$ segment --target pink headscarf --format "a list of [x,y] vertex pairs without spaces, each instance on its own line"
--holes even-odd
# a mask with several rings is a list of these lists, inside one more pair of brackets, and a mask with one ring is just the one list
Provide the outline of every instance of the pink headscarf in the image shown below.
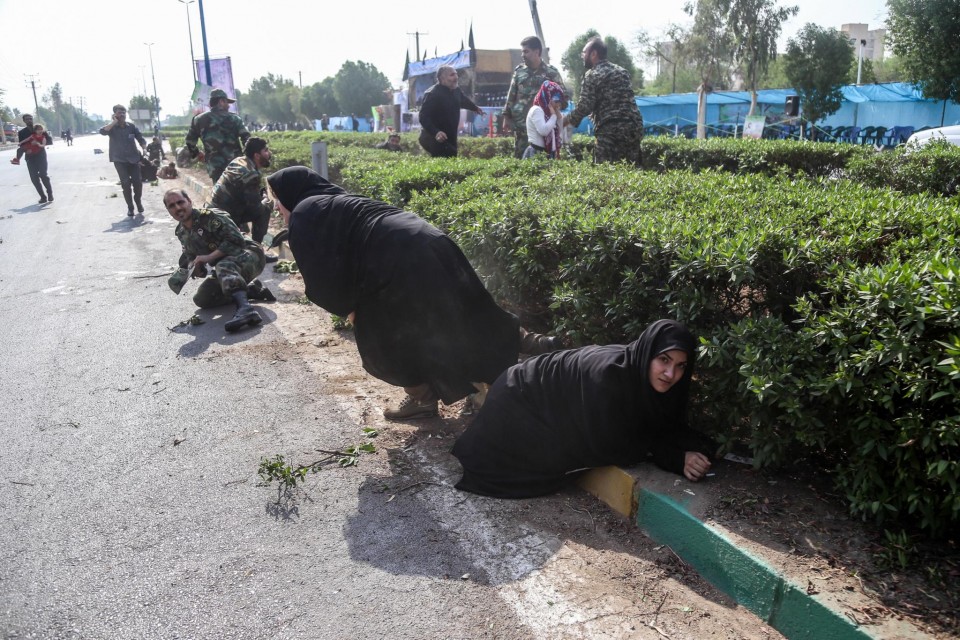
[[[538,106],[543,110],[545,119],[548,119],[552,113],[550,105],[551,101],[556,100],[563,101],[564,97],[562,86],[552,81],[546,80],[542,85],[533,102],[534,105]],[[559,117],[553,131],[549,135],[544,137],[544,147],[546,151],[556,156],[562,145],[562,123]]]

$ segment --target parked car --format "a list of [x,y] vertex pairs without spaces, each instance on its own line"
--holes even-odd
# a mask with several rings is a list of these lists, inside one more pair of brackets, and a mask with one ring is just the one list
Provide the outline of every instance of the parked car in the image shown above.
[[7,141],[17,141],[18,137],[18,132],[19,130],[16,124],[10,123],[3,123],[3,129],[4,135]]
[[908,145],[917,146],[922,146],[934,140],[945,140],[951,144],[960,146],[960,125],[956,125],[929,129],[917,132],[911,135],[907,142]]

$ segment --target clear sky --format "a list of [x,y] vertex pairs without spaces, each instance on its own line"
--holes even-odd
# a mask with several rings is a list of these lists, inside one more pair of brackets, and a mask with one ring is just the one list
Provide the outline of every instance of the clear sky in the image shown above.
[[[519,40],[534,33],[528,0],[488,0],[482,3],[417,2],[409,3],[381,0],[330,3],[313,0],[204,0],[203,5],[209,56],[231,56],[236,87],[243,91],[257,78],[272,72],[306,86],[335,74],[345,60],[360,60],[373,64],[399,87],[407,51],[416,60],[416,32],[420,32],[420,52],[445,54],[460,50],[472,22],[477,49],[519,48]],[[127,103],[134,94],[153,95],[153,77],[163,113],[181,114],[187,108],[193,85],[189,37],[192,30],[195,57],[203,57],[199,4],[196,0],[187,8],[178,0],[141,0],[134,2],[39,0],[0,0],[0,24],[6,25],[0,44],[0,85],[4,104],[29,112],[35,111],[30,82],[37,84],[37,99],[59,81],[65,99],[78,106],[81,96],[86,113],[106,115],[114,103]],[[657,37],[669,23],[689,23],[680,0],[641,2],[634,0],[538,0],[538,9],[546,43],[556,64],[571,41],[591,27],[630,46],[639,28]],[[800,13],[785,26],[783,42],[808,22],[838,29],[842,23],[868,23],[872,29],[882,26],[888,12],[884,0],[795,0]]]

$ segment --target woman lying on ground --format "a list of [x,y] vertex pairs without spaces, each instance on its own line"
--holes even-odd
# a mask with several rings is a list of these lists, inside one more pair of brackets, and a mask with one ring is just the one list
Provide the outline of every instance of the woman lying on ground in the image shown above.
[[494,382],[476,418],[456,442],[453,451],[463,467],[463,477],[456,486],[461,490],[501,498],[533,497],[555,492],[584,469],[603,466],[637,464],[651,454],[658,465],[696,482],[709,470],[716,447],[709,439],[687,428],[686,411],[696,351],[695,338],[682,324],[669,320],[659,320],[648,326],[639,339],[627,345],[590,346],[538,356],[508,369]]
[[280,169],[266,180],[289,231],[289,243],[311,301],[331,313],[350,318],[364,369],[379,379],[405,389],[407,396],[399,407],[383,412],[391,421],[438,415],[437,399],[449,404],[477,392],[476,383],[491,384],[503,370],[516,363],[519,350],[540,352],[560,346],[554,339],[523,332],[516,317],[496,304],[456,244],[443,233],[415,215],[382,202],[349,193],[304,166]]

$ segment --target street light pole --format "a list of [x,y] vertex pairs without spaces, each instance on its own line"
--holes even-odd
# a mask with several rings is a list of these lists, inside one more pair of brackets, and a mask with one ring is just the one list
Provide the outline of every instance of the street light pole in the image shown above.
[[148,48],[151,70],[154,98],[154,107],[157,120],[157,129],[159,129],[160,118],[159,117],[159,105],[156,88],[155,76],[152,55],[152,45],[155,43],[144,43]]
[[861,85],[862,64],[863,58],[863,49],[866,44],[866,39],[860,39],[859,42],[858,67],[857,74],[857,86]]
[[192,36],[192,30],[190,18],[189,5],[196,1],[194,0],[177,0],[185,6],[187,14],[188,28],[190,47],[192,72],[194,81],[197,82],[197,72],[195,60]]
[[201,32],[204,55],[206,78],[205,84],[212,87],[212,78],[211,67],[207,44],[203,6],[203,0],[198,0],[198,5],[201,23]]

